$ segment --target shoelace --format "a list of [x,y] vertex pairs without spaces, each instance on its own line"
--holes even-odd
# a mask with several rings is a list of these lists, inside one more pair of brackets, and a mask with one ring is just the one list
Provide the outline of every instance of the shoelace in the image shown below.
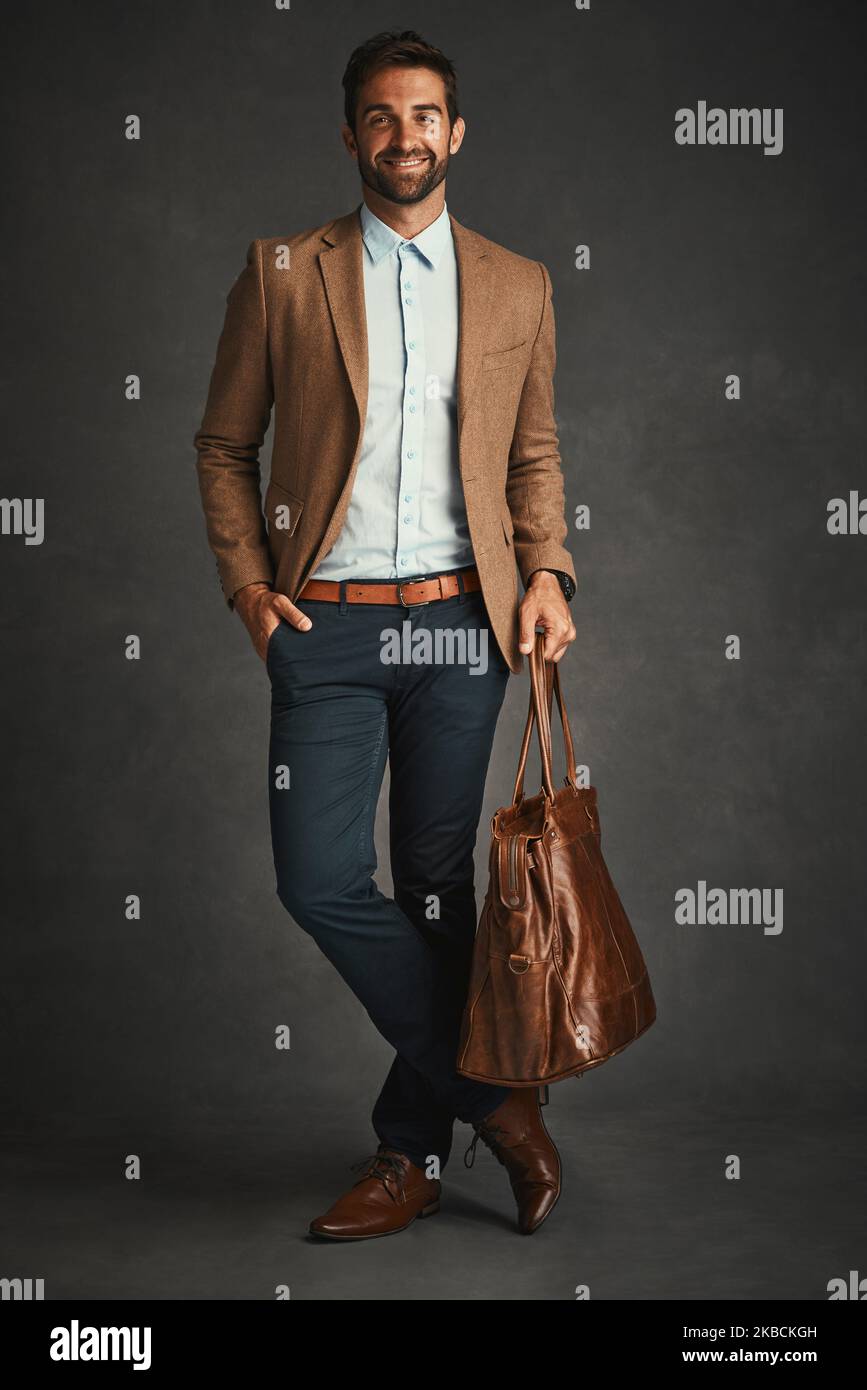
[[396,1156],[382,1152],[378,1152],[350,1166],[352,1171],[363,1171],[358,1183],[370,1176],[378,1179],[382,1182],[392,1199],[397,1200],[389,1187],[389,1179],[394,1178],[397,1182],[398,1188],[402,1198],[406,1174],[404,1166]]
[[[464,1163],[467,1168],[471,1168],[475,1160],[477,1144],[480,1139],[501,1162],[499,1149],[501,1140],[497,1136],[506,1137],[507,1131],[496,1123],[492,1125],[480,1125],[475,1128],[475,1135],[464,1155]],[[473,1157],[467,1159],[471,1153]]]

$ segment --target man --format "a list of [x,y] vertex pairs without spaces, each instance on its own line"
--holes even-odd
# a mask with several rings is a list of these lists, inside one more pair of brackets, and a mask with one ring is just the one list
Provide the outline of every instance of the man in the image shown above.
[[[545,631],[545,655],[557,662],[575,636],[566,601],[574,591],[553,407],[554,333],[550,280],[544,265],[513,254],[457,223],[445,205],[445,173],[464,136],[452,63],[413,31],[377,35],[354,52],[346,69],[344,144],[358,165],[364,202],[351,213],[297,236],[253,241],[231,292],[202,425],[195,437],[202,501],[223,590],[267,666],[273,695],[268,789],[278,898],[338,969],[396,1055],[371,1117],[380,1143],[355,1184],[309,1227],[316,1236],[354,1240],[393,1233],[436,1211],[455,1118],[471,1125],[505,1166],[517,1201],[519,1230],[535,1231],[560,1194],[560,1160],[541,1118],[539,1091],[487,1086],[457,1075],[455,1061],[476,923],[473,852],[494,731],[510,671],[519,672],[537,626]],[[394,900],[375,886],[374,817],[386,761],[390,768],[390,839]],[[273,406],[276,413],[271,473],[262,511],[258,457]],[[527,590],[519,603],[516,562]]]

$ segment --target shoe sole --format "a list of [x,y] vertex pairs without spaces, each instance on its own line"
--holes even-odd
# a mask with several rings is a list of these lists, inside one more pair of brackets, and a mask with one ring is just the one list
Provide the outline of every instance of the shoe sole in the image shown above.
[[423,1208],[404,1225],[387,1231],[374,1232],[362,1235],[343,1235],[315,1230],[312,1226],[308,1228],[309,1234],[319,1239],[343,1242],[381,1238],[400,1233],[408,1229],[416,1220],[428,1217],[439,1211],[441,1201],[437,1200]]

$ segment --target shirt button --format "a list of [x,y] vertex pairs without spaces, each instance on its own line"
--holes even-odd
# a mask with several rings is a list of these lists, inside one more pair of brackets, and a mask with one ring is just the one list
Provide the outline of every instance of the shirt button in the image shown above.
[[408,346],[410,350],[414,350],[416,345],[415,346],[415,341],[411,340],[408,342]]
[[413,450],[409,450],[408,452],[407,450],[407,458],[412,459],[415,457],[415,453]]
[[407,503],[408,502],[412,500],[412,495],[410,494],[405,494],[404,499]]
[[406,558],[401,558],[400,561],[401,566],[406,566],[407,562]]
[[403,519],[405,524],[411,524],[412,520],[412,515],[406,514]]
[[405,297],[405,303],[408,305],[412,305],[414,300],[410,297]]
[[414,395],[417,389],[413,386],[409,386],[409,393],[410,395]]
[[414,405],[410,405],[409,408],[409,412],[411,413],[415,413],[416,409]]

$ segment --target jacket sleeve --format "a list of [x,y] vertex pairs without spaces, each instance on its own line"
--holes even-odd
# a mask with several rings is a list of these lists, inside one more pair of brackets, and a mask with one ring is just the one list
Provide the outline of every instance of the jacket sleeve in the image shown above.
[[203,420],[194,438],[199,486],[206,521],[208,541],[215,556],[222,589],[230,610],[236,590],[254,581],[274,582],[274,573],[261,505],[259,454],[270,419],[274,396],[265,307],[261,241],[253,240],[247,250],[247,264],[228,293],[224,324],[218,344]]
[[540,568],[564,571],[577,583],[573,562],[564,544],[567,528],[564,512],[564,488],[554,412],[553,377],[556,363],[555,324],[552,303],[552,286],[546,267],[538,262],[542,285],[542,305],[539,325],[517,412],[506,483],[506,496],[514,528],[513,544],[519,571],[526,587],[532,573]]

